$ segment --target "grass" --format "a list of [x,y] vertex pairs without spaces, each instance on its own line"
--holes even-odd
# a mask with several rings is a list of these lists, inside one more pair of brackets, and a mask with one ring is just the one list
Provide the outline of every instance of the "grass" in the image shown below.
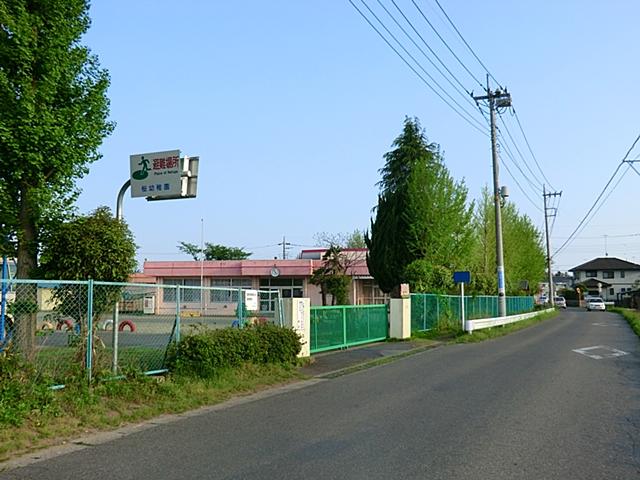
[[271,386],[288,383],[302,377],[296,367],[273,364],[263,365],[247,364],[240,368],[222,371],[213,379],[201,379],[182,377],[147,377],[133,374],[125,380],[100,382],[91,389],[82,383],[68,384],[66,388],[56,392],[53,404],[46,412],[33,412],[27,421],[18,426],[1,426],[0,431],[0,461],[41,448],[62,443],[67,439],[95,431],[112,429],[127,424],[146,420],[162,414],[183,412],[203,406],[222,402],[235,395],[252,393]]
[[633,309],[619,308],[616,307],[611,309],[610,311],[617,313],[623,316],[627,321],[635,333],[640,337],[640,311],[634,310]]
[[456,325],[454,328],[449,322],[444,322],[434,329],[426,332],[415,332],[411,335],[416,338],[424,338],[451,343],[473,343],[503,336],[529,327],[556,316],[559,312],[555,311],[554,312],[542,313],[531,318],[502,326],[493,327],[475,331],[471,334],[464,332]]

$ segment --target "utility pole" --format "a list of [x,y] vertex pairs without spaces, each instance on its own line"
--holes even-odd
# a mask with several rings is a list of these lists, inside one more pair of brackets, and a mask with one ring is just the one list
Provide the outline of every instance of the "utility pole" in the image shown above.
[[493,174],[495,217],[496,247],[496,266],[498,293],[498,315],[502,317],[506,316],[506,297],[504,264],[501,213],[501,205],[502,197],[499,182],[499,161],[497,148],[496,109],[511,106],[511,95],[505,90],[504,92],[499,88],[493,91],[490,89],[489,80],[487,74],[487,86],[486,95],[482,96],[473,96],[475,101],[484,100],[488,102],[490,111],[491,139]]
[[286,259],[286,255],[287,251],[290,247],[291,244],[288,241],[287,243],[284,235],[283,238],[282,242],[281,242],[277,244],[282,246],[282,258],[285,259]]
[[[550,304],[553,307],[555,304],[554,294],[553,277],[551,266],[551,261],[550,242],[548,222],[548,217],[547,198],[557,196],[561,196],[562,192],[547,193],[545,184],[543,187],[543,198],[544,206],[545,228],[546,239],[547,259],[548,281],[549,288],[548,292]],[[555,216],[556,212],[551,216]]]

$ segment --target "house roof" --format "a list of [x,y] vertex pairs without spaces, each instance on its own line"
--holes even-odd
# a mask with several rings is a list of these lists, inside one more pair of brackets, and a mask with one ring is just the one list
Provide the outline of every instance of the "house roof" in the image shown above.
[[600,257],[573,268],[569,271],[584,271],[621,270],[629,271],[630,270],[640,270],[640,265],[614,257]]
[[611,286],[611,283],[606,282],[606,281],[595,278],[590,278],[581,283],[588,288],[594,288],[603,287],[607,288]]

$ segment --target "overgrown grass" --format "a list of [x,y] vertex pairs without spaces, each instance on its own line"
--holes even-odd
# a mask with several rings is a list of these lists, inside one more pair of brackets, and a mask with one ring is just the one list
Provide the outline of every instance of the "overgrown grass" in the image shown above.
[[635,310],[631,309],[621,308],[616,307],[609,310],[615,313],[621,314],[627,321],[630,325],[634,332],[640,337],[640,311]]
[[542,313],[531,318],[502,326],[498,326],[475,331],[470,334],[465,332],[456,324],[454,325],[450,322],[445,321],[432,330],[424,332],[415,332],[411,335],[416,338],[425,338],[429,339],[455,343],[470,343],[477,342],[510,334],[516,331],[524,329],[548,319],[555,317],[559,311],[554,312]]
[[56,444],[85,433],[114,428],[122,425],[152,418],[162,414],[183,412],[203,406],[222,402],[235,395],[252,393],[273,385],[287,383],[302,377],[294,365],[270,364],[260,365],[245,364],[237,368],[222,370],[210,378],[202,379],[176,376],[158,377],[148,377],[132,373],[123,380],[103,381],[91,388],[80,382],[68,383],[65,389],[50,393],[50,400],[45,409],[33,410],[26,420],[17,425],[3,425],[0,429],[0,462],[12,456]]

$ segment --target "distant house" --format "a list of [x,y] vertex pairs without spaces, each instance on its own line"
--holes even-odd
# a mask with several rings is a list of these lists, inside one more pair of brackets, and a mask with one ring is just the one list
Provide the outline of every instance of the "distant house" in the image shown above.
[[640,265],[614,257],[599,257],[569,270],[574,273],[574,280],[576,285],[584,285],[588,291],[583,293],[590,295],[600,296],[606,301],[613,301],[618,300],[622,294],[635,289],[634,284],[640,281]]

